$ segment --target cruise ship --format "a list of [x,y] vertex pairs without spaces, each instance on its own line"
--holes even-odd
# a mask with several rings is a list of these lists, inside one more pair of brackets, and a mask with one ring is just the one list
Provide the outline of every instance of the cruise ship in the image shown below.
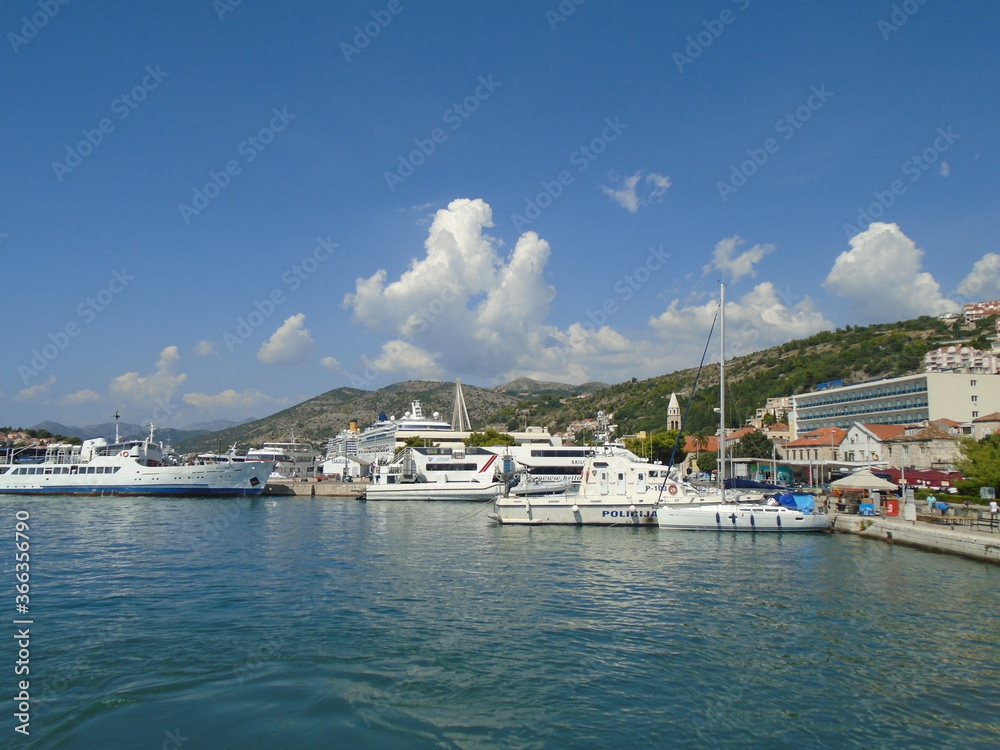
[[[419,400],[411,401],[411,408],[399,420],[381,413],[373,425],[363,431],[357,439],[358,457],[367,462],[385,464],[392,460],[397,447],[397,441],[401,442],[407,437],[427,433],[453,433],[452,425],[442,420],[436,411],[430,418],[425,418]],[[434,439],[432,434],[428,440]]]
[[51,444],[43,449],[27,448],[6,450],[0,458],[0,494],[23,494],[40,495],[63,494],[111,496],[123,495],[168,496],[245,496],[260,495],[275,464],[269,461],[225,461],[184,465],[167,463],[164,447],[153,441],[154,426],[150,425],[150,436],[141,440],[122,440],[117,433],[114,441],[99,437],[86,440],[81,444]]

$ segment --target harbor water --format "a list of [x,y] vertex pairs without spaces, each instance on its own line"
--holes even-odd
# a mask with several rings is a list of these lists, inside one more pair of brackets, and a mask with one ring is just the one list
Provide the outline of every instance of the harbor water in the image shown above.
[[[17,694],[15,619],[30,618],[30,736],[15,731],[15,700],[3,714],[3,748],[575,748],[752,747],[994,748],[1000,745],[1000,567],[837,534],[766,535],[660,531],[656,528],[501,527],[488,520],[489,505],[408,502],[368,503],[346,498],[170,499],[0,496],[8,548],[2,555],[9,605],[4,696]],[[14,530],[18,513],[30,519],[30,612],[15,612]]]

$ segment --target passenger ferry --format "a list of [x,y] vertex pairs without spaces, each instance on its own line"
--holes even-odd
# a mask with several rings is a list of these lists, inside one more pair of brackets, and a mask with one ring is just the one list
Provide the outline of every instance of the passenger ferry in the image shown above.
[[474,447],[465,448],[413,447],[402,450],[389,465],[373,465],[372,483],[366,489],[365,500],[438,500],[489,501],[498,496],[505,485],[499,471],[503,461],[494,449]]
[[85,440],[82,444],[52,444],[43,449],[11,449],[3,455],[0,465],[0,493],[45,495],[54,494],[109,495],[236,496],[260,495],[275,464],[269,461],[223,461],[208,464],[178,465],[164,463],[164,446],[153,441],[154,427],[151,423],[149,436],[142,440],[122,440],[118,433],[116,413],[116,436],[113,443],[102,437]]

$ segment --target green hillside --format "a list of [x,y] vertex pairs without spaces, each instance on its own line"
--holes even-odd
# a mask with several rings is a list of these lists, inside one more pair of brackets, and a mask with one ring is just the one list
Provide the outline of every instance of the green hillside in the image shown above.
[[[850,383],[920,372],[925,352],[944,345],[963,344],[989,349],[995,318],[988,318],[971,327],[945,323],[935,318],[923,317],[911,321],[837,329],[727,361],[727,425],[742,426],[770,398],[808,392],[824,381],[841,380]],[[693,368],[640,381],[636,379],[611,386],[600,383],[574,386],[521,379],[493,389],[462,385],[473,428],[541,426],[554,432],[563,430],[572,420],[594,416],[600,410],[614,413],[619,434],[666,430],[668,397],[675,391],[685,410],[697,370]],[[184,452],[214,450],[237,441],[242,449],[269,440],[301,439],[320,444],[356,419],[362,428],[372,423],[380,412],[401,417],[414,399],[420,399],[425,416],[437,411],[446,422],[451,420],[455,386],[452,382],[405,381],[372,392],[340,387],[266,418],[194,438],[176,446]],[[685,433],[715,432],[718,422],[718,360],[704,368],[685,424]]]

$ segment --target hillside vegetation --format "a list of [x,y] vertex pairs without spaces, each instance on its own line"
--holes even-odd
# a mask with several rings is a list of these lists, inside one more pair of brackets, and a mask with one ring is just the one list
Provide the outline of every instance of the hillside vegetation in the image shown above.
[[[988,318],[971,327],[957,327],[928,316],[900,323],[850,327],[826,332],[726,361],[728,426],[741,426],[768,398],[793,395],[812,390],[821,383],[839,379],[849,383],[920,372],[925,352],[952,343],[988,348],[995,318]],[[554,432],[563,430],[572,420],[596,416],[597,411],[614,412],[619,434],[666,430],[669,395],[677,392],[683,414],[695,384],[696,367],[641,381],[637,379],[611,386],[599,383],[574,386],[521,379],[491,390],[463,384],[463,391],[474,430],[492,427],[512,429],[534,424]],[[266,440],[302,439],[319,444],[356,420],[362,428],[372,423],[380,412],[399,417],[409,410],[411,400],[420,399],[425,417],[437,411],[446,422],[451,420],[455,387],[453,382],[404,381],[372,392],[351,388],[335,389],[264,419],[201,436],[176,446],[184,452],[214,450],[238,441],[241,447],[257,446]],[[713,433],[718,427],[718,366],[716,362],[703,368],[685,425],[686,434]]]

